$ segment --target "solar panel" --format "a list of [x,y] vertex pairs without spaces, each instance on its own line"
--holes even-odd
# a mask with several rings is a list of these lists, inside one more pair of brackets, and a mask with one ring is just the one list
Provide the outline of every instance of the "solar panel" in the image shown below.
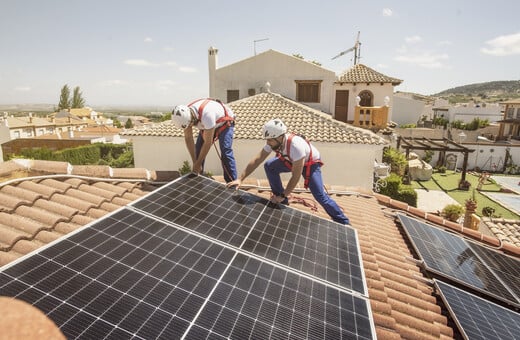
[[[202,337],[218,339],[259,337],[302,339],[347,338],[370,339],[376,337],[367,296],[343,287],[348,275],[358,275],[351,267],[361,268],[356,233],[346,229],[343,235],[337,224],[315,218],[301,229],[306,232],[280,238],[280,246],[286,251],[285,245],[301,246],[305,235],[308,239],[317,235],[322,247],[329,246],[334,249],[329,254],[312,245],[310,255],[301,254],[295,248],[291,253],[308,262],[314,257],[326,256],[323,272],[338,273],[329,281],[316,275],[306,275],[303,267],[293,271],[294,263],[281,261],[269,254],[264,255],[240,248],[249,243],[252,232],[261,224],[263,234],[270,223],[259,223],[262,216],[275,213],[281,221],[273,235],[285,228],[293,230],[303,218],[292,209],[267,208],[267,201],[246,193],[238,194],[209,179],[186,176],[154,192],[134,205],[119,210],[24,259],[0,269],[0,295],[16,297],[38,307],[58,325],[67,338],[198,339]],[[187,204],[182,211],[168,212],[172,198]],[[190,207],[201,207],[209,214],[186,214]],[[215,225],[219,232],[209,232],[199,226],[204,223]],[[361,278],[350,279],[365,287],[361,271]],[[313,227],[320,231],[316,235],[310,232]],[[341,272],[348,267],[349,274]],[[270,243],[274,255],[274,242]]]
[[518,297],[518,286],[512,287],[511,283],[518,282],[518,278],[511,277],[520,270],[520,261],[506,255],[500,254],[489,249],[475,244],[456,235],[431,226],[416,219],[399,214],[399,218],[416,251],[424,261],[427,270],[431,272],[451,279],[490,296],[520,307],[520,301]]
[[296,209],[269,204],[267,200],[242,191],[222,190],[223,184],[199,177],[184,177],[179,182],[175,182],[148,196],[132,204],[135,208],[202,234],[206,236],[287,266],[318,278],[361,293],[367,294],[362,272],[360,252],[355,230],[351,228],[300,211]]
[[441,281],[435,280],[435,283],[441,295],[443,300],[450,310],[450,313],[454,318],[461,333],[465,339],[480,339],[484,340],[493,339],[520,339],[520,314],[457,288]]

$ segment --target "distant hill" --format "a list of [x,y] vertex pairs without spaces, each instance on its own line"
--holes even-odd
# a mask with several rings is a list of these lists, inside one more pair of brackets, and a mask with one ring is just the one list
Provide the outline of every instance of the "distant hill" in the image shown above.
[[520,97],[520,80],[514,80],[512,81],[495,81],[471,84],[448,89],[433,95],[438,97],[455,96],[477,97],[483,99],[490,99],[495,98],[501,100],[505,100]]

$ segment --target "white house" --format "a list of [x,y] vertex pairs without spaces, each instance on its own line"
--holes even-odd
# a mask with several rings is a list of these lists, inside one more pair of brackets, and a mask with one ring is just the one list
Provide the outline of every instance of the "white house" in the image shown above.
[[[209,97],[221,99],[226,102],[231,102],[251,96],[266,90],[266,86],[270,86],[271,91],[320,111],[331,114],[333,118],[345,122],[353,122],[356,105],[370,107],[387,105],[391,107],[394,87],[400,84],[402,80],[386,76],[362,64],[357,64],[339,75],[311,62],[273,50],[269,50],[238,62],[222,67],[218,67],[218,52],[216,48],[210,47],[208,51],[209,79]],[[392,115],[390,108],[389,113],[390,120]],[[385,98],[389,98],[389,102],[385,102]]]
[[[259,152],[265,143],[261,135],[262,126],[270,119],[281,118],[292,132],[303,134],[318,148],[324,163],[323,172],[324,181],[328,184],[362,187],[368,189],[372,188],[374,160],[381,161],[383,148],[388,144],[386,140],[368,130],[355,127],[340,121],[335,120],[329,115],[287,98],[279,94],[265,92],[229,103],[237,117],[236,121],[233,147],[239,173],[241,172],[252,157]],[[132,139],[135,166],[149,169],[170,171],[180,169],[186,160],[191,164],[191,159],[186,148],[182,130],[175,128],[169,121],[146,128],[130,130],[122,133],[123,138]],[[222,175],[222,168],[217,153],[211,150],[205,162],[205,170],[215,175]],[[264,167],[260,167],[250,176],[260,179],[265,179]]]

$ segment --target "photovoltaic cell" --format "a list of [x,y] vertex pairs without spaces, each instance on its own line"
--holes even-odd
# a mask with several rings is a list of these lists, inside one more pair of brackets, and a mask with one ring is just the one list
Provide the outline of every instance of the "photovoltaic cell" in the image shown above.
[[447,305],[461,332],[466,339],[484,340],[493,339],[520,339],[520,314],[459,289],[449,284],[436,280],[435,282],[440,292],[443,299]]
[[0,295],[12,296],[33,304],[49,316],[69,339],[79,338],[196,339],[204,338],[221,339],[266,338],[309,339],[347,338],[374,339],[374,328],[364,282],[356,233],[353,229],[288,208],[277,207],[256,196],[227,189],[221,184],[200,176],[185,176],[157,190],[131,205],[113,213],[54,244],[0,271]]
[[186,176],[135,202],[130,205],[142,211],[195,231],[207,236],[230,244],[234,246],[240,246],[249,230],[261,213],[267,203],[265,199],[245,193],[239,194],[233,189],[223,189],[224,185],[200,176]]
[[460,237],[429,225],[413,218],[399,214],[399,218],[416,251],[424,261],[427,270],[442,276],[447,277],[493,297],[518,306],[520,302],[514,292],[518,292],[518,284],[513,288],[511,284],[519,281],[518,277],[512,278],[514,274],[519,272],[520,261],[465,240]]
[[35,305],[51,318],[68,338],[140,338],[144,339],[161,338],[177,339],[183,334],[222,274],[233,255],[233,251],[127,209],[123,209],[110,217],[30,257],[16,265],[8,268],[0,273],[0,294],[15,297]]
[[295,209],[278,209],[270,207],[260,218],[254,229],[246,240],[242,249],[305,273],[338,285],[342,287],[366,294],[364,287],[358,245],[354,229],[304,213]]

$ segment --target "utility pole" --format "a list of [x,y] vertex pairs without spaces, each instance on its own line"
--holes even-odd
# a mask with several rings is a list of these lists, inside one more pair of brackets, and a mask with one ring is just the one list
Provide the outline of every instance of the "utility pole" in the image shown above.
[[264,38],[262,39],[254,40],[254,54],[256,57],[256,44],[257,42],[269,40],[269,38]]

